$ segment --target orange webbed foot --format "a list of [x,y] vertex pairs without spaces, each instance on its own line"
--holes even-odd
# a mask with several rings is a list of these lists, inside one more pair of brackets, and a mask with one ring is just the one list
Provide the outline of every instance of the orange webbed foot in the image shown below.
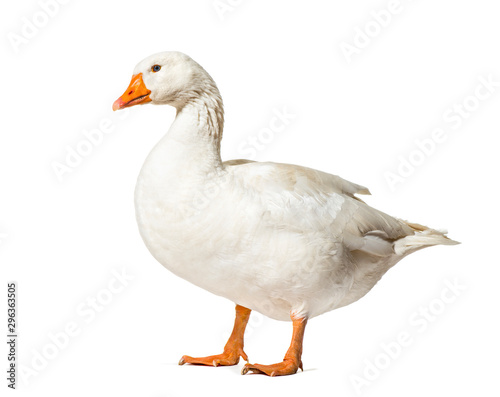
[[179,360],[179,365],[183,365],[187,363],[192,364],[211,366],[227,366],[236,365],[239,361],[240,355],[245,361],[249,361],[246,354],[243,350],[243,339],[245,328],[248,322],[251,310],[242,306],[236,305],[236,316],[233,330],[224,348],[224,352],[222,354],[203,357],[198,357],[184,356]]
[[301,359],[302,349],[302,345],[305,327],[308,319],[304,317],[298,317],[292,314],[291,316],[293,323],[293,331],[291,344],[282,362],[270,365],[252,364],[247,363],[243,368],[241,373],[244,375],[250,371],[254,373],[267,375],[272,377],[276,376],[291,375],[296,373],[300,367],[301,371],[303,368]]
[[284,362],[269,365],[253,364],[246,363],[241,372],[242,376],[246,374],[250,371],[254,373],[267,375],[270,376],[276,376],[291,375],[296,373],[299,368],[303,371],[302,362],[293,359],[289,359],[285,358]]
[[238,364],[241,355],[247,362],[248,358],[242,349],[237,350],[225,351],[221,354],[204,357],[193,357],[185,355],[179,360],[179,365],[183,365],[187,363],[192,364],[198,365],[215,366],[229,366]]

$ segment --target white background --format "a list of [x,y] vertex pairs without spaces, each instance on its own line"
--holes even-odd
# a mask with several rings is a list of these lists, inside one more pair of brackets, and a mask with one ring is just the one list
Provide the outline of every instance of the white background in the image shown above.
[[[39,371],[18,374],[18,396],[101,396],[272,395],[357,396],[352,376],[364,377],[368,361],[381,367],[360,390],[365,396],[490,395],[498,394],[498,324],[498,150],[500,86],[485,100],[471,99],[482,78],[500,81],[500,8],[494,0],[401,0],[397,13],[377,33],[373,11],[388,10],[388,1],[221,1],[231,8],[217,11],[212,1],[69,1],[45,19],[37,0],[4,4],[1,15],[2,129],[0,147],[0,225],[1,295],[5,300],[7,280],[17,280],[19,296],[18,363],[32,370],[38,356]],[[151,257],[138,234],[134,218],[133,189],[143,160],[174,119],[174,109],[161,106],[137,106],[125,114],[111,111],[111,105],[126,89],[136,62],[163,49],[185,51],[207,69],[218,84],[226,105],[226,122],[222,153],[224,159],[245,157],[243,145],[269,125],[274,109],[285,109],[296,117],[259,150],[256,159],[299,164],[330,172],[369,187],[373,195],[366,202],[392,215],[448,231],[462,246],[433,248],[416,253],[389,271],[366,297],[354,304],[311,320],[306,329],[303,358],[305,373],[279,378],[239,374],[243,361],[237,367],[215,368],[176,365],[182,355],[220,354],[233,323],[233,304],[170,274]],[[248,329],[245,347],[251,362],[270,363],[282,360],[291,338],[291,324],[254,315]],[[67,151],[86,139],[83,131],[98,128],[100,123],[110,123],[112,131],[60,181],[53,169],[54,162],[64,163]],[[403,180],[392,189],[385,178],[418,148],[414,140],[428,139],[435,128],[442,128],[447,136],[423,160]],[[110,297],[107,284],[114,279],[113,269],[134,278],[96,312],[79,315],[89,297]],[[342,42],[353,45],[357,32],[369,27],[373,37],[348,61],[341,48]],[[474,108],[459,127],[442,119],[445,111],[466,101]],[[409,333],[413,341],[388,360],[381,345],[395,343],[401,331]],[[21,35],[24,25],[35,18],[40,26],[34,36],[15,46],[12,34]],[[456,282],[465,287],[446,304],[440,298],[448,283]],[[423,321],[417,310],[430,306],[437,313],[431,321]],[[75,326],[79,335],[66,339],[60,335],[69,324]],[[59,335],[61,348],[54,350],[50,335]],[[0,360],[4,380],[7,367],[6,350]],[[2,309],[1,322],[6,323],[6,309]],[[40,363],[43,353],[51,356]]]

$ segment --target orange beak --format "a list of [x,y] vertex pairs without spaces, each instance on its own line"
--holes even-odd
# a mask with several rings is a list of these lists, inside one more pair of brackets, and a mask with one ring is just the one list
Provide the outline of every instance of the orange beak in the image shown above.
[[143,81],[142,76],[142,72],[138,74],[133,76],[129,86],[123,95],[114,102],[113,107],[113,111],[114,111],[139,104],[143,104],[151,101],[149,95],[151,91],[147,89]]

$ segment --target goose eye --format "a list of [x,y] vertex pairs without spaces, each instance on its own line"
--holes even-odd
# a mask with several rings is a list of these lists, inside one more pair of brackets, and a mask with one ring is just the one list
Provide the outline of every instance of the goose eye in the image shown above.
[[160,65],[154,65],[155,66],[152,66],[151,70],[153,71],[151,72],[156,72],[160,71],[161,67]]

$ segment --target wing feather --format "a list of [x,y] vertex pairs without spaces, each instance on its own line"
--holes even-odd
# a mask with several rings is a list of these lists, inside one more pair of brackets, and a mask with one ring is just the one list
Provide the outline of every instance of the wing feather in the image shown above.
[[227,169],[239,178],[245,189],[256,190],[256,195],[262,198],[271,213],[274,224],[299,230],[328,231],[333,237],[342,238],[350,249],[360,249],[364,247],[368,250],[385,254],[387,250],[387,242],[392,247],[392,242],[400,238],[414,233],[413,229],[404,222],[371,207],[355,196],[357,194],[371,194],[366,187],[348,181],[338,176],[300,166],[267,162],[252,162],[248,160],[235,160],[224,163]]

